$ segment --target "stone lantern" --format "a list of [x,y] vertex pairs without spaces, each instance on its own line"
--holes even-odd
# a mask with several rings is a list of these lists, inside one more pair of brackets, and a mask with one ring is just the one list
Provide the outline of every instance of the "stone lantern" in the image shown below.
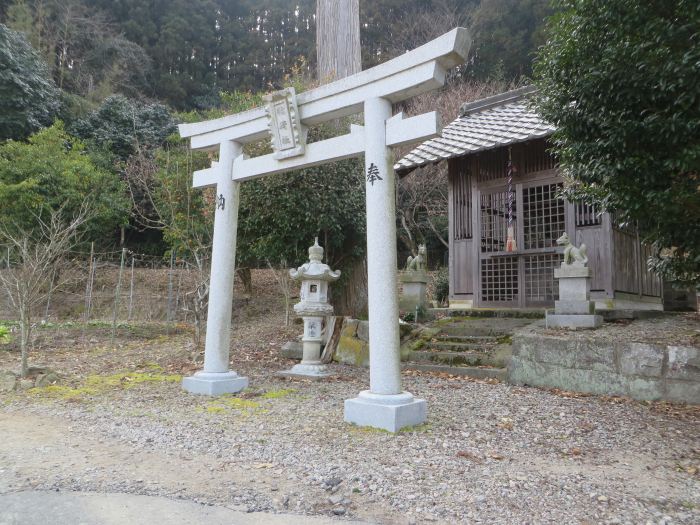
[[328,289],[329,283],[337,280],[340,276],[340,271],[332,271],[328,265],[322,263],[323,255],[323,248],[319,246],[317,237],[314,244],[309,249],[309,261],[295,270],[291,268],[290,273],[292,279],[301,281],[300,300],[294,307],[296,314],[304,319],[303,350],[303,357],[301,362],[288,371],[281,373],[285,376],[294,376],[316,378],[327,376],[326,365],[321,363],[322,326],[324,318],[333,314],[333,308],[328,301]]

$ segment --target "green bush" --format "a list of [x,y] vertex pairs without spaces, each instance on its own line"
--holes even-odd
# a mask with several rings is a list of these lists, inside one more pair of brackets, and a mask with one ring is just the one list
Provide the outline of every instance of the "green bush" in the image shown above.
[[0,344],[6,344],[10,342],[11,340],[10,330],[7,326],[0,324]]

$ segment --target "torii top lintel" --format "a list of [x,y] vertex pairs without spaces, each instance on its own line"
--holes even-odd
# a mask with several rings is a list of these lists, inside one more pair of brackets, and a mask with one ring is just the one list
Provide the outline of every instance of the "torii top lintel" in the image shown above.
[[[364,100],[380,96],[394,103],[437,88],[444,84],[447,70],[466,61],[471,41],[465,28],[456,28],[451,31],[413,50],[391,60],[359,73],[299,94],[297,98],[301,123],[307,126],[362,112]],[[196,123],[179,125],[180,136],[191,139],[191,149],[212,149],[225,141],[235,141],[243,144],[264,139],[268,136],[268,125],[264,107],[258,107],[251,110],[217,119]]]

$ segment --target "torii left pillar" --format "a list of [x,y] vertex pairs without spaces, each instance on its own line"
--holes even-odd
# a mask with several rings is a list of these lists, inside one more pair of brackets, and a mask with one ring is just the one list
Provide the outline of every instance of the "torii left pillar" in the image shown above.
[[219,161],[214,172],[214,179],[200,185],[216,185],[216,208],[214,224],[213,243],[204,364],[203,370],[183,379],[183,389],[196,394],[215,395],[238,392],[248,386],[248,378],[240,376],[229,368],[230,335],[235,269],[235,260],[237,229],[237,219],[240,197],[240,182],[232,180],[233,160],[242,153],[242,145],[233,141],[225,141],[220,144]]

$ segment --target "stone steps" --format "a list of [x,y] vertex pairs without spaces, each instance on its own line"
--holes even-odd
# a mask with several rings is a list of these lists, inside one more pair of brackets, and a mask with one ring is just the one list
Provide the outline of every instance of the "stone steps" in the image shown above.
[[444,342],[431,342],[425,346],[428,348],[435,351],[456,352],[483,351],[488,351],[493,349],[497,344],[497,342],[493,341],[487,343],[483,342],[476,342],[472,343],[466,342],[453,342],[448,341]]
[[406,369],[433,372],[446,373],[477,378],[495,378],[503,381],[507,376],[506,367],[511,355],[511,336],[517,330],[533,322],[533,318],[541,318],[544,312],[540,310],[531,311],[515,310],[471,310],[463,312],[465,316],[461,317],[457,314],[434,323],[440,331],[429,340],[423,348],[417,349],[411,353],[408,362],[404,365]]
[[442,352],[418,351],[412,353],[410,362],[427,363],[455,366],[489,366],[502,368],[505,364],[503,356],[493,352]]
[[505,309],[475,308],[476,309],[458,310],[450,310],[450,317],[495,318],[507,318],[530,319],[539,319],[545,317],[545,309],[517,309],[513,308]]
[[507,372],[505,368],[484,367],[464,366],[454,366],[434,364],[416,363],[410,362],[402,365],[402,370],[410,370],[426,372],[445,373],[453,375],[464,376],[482,379],[492,378],[501,381],[505,381],[507,377]]
[[445,333],[444,332],[437,335],[435,339],[440,342],[449,343],[475,344],[496,343],[503,337],[507,334],[491,335],[468,335]]

